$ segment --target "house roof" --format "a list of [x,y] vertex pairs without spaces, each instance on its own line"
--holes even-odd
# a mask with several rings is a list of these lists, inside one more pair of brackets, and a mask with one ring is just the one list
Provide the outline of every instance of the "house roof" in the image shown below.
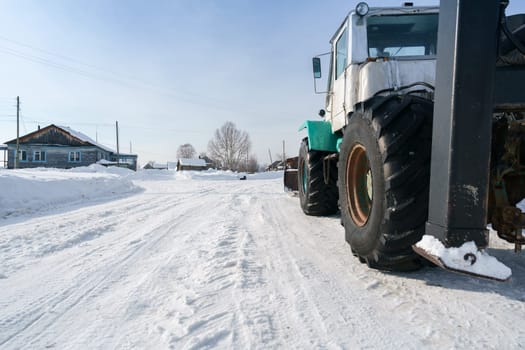
[[82,133],[72,129],[70,127],[64,126],[60,126],[54,125],[58,128],[59,128],[68,133],[72,136],[75,137],[84,142],[86,142],[98,147],[108,152],[110,152],[115,153],[115,151],[108,147],[98,143],[86,135]]
[[271,164],[267,167],[275,167],[282,166],[282,161],[280,160],[276,160],[278,161],[275,161]]
[[149,167],[153,169],[168,169],[167,163],[149,162],[143,167]]
[[180,158],[178,161],[179,164],[183,166],[191,166],[202,167],[206,167],[206,161],[203,159],[194,159],[184,158]]
[[[86,135],[82,133],[72,129],[70,127],[51,124],[51,125],[45,127],[35,131],[27,134],[20,137],[20,140],[28,139],[39,134],[47,131],[52,128],[56,128],[68,134],[82,143],[86,143],[97,147],[111,153],[117,153],[113,149],[98,143]],[[16,139],[6,142],[6,144],[11,144],[16,142]]]

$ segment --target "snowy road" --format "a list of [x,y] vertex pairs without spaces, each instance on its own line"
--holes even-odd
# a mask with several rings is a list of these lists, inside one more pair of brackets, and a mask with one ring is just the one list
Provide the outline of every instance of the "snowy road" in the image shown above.
[[525,349],[525,256],[514,255],[511,246],[494,237],[490,253],[513,269],[513,278],[505,283],[487,281],[429,268],[411,274],[391,274],[370,270],[350,254],[338,216],[326,218],[306,217],[300,211],[298,200],[283,193],[280,179],[250,178],[246,181],[171,176],[149,180],[134,180],[146,191],[116,200],[96,203],[70,210],[60,209],[37,216],[4,220],[0,229],[0,349],[169,349],[201,349],[214,348],[237,349],[419,349],[423,348],[498,349]]

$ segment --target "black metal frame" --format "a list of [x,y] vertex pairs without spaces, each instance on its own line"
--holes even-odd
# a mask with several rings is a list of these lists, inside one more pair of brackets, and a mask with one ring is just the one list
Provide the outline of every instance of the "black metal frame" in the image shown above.
[[[447,246],[458,246],[468,241],[473,241],[481,248],[488,246],[487,215],[492,118],[495,100],[502,104],[502,93],[494,94],[496,63],[499,32],[500,0],[441,0],[438,40],[438,48],[433,133],[429,216],[425,233],[435,236]],[[497,89],[507,94],[507,89]]]

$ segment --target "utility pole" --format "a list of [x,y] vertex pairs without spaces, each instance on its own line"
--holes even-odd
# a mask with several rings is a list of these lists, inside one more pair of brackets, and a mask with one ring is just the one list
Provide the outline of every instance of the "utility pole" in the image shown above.
[[284,168],[286,168],[286,162],[285,147],[285,140],[282,141],[283,145],[282,158]]
[[118,121],[116,121],[116,139],[117,157],[117,167],[121,166],[120,165],[120,161],[119,144],[119,134],[118,125]]
[[268,152],[270,160],[270,165],[273,163],[270,149],[268,149]]
[[130,154],[132,154],[132,143],[130,140]]
[[20,158],[19,151],[19,115],[20,107],[19,96],[17,96],[17,131],[16,148],[14,167],[16,170],[19,166],[19,156]]

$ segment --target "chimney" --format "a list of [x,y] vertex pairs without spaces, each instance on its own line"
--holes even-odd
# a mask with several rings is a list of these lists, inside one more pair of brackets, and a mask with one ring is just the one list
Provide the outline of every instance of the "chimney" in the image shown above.
[[38,125],[38,130],[40,130],[40,125]]

